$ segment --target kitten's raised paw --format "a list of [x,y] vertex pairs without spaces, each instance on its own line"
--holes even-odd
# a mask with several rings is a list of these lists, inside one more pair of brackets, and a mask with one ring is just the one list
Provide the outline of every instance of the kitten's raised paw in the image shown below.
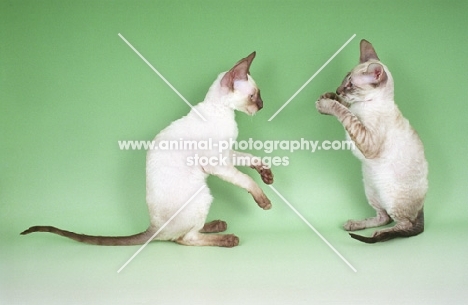
[[319,113],[324,114],[332,114],[333,112],[333,105],[338,103],[337,101],[327,98],[320,98],[316,103],[316,108]]
[[267,166],[263,164],[259,165],[251,165],[251,168],[253,168],[261,175],[262,181],[266,184],[272,184],[274,180],[274,176],[270,168]]
[[271,205],[272,206],[270,201],[262,191],[262,194],[258,196],[254,196],[254,200],[256,201],[259,206],[260,207],[265,210],[271,209]]
[[265,168],[260,171],[260,174],[262,179],[265,184],[272,184],[274,181],[274,176],[270,168]]
[[272,184],[274,180],[274,176],[270,168],[269,168],[265,166],[257,166],[259,167],[254,167],[261,176],[262,180],[265,184]]
[[330,99],[334,100],[339,101],[339,98],[337,94],[333,92],[329,92],[322,94],[320,97],[320,99]]

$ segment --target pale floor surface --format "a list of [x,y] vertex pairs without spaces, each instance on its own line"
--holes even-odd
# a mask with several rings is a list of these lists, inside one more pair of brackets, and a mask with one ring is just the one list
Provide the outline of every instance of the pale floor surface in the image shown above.
[[348,238],[345,231],[321,232],[356,269],[356,274],[311,231],[306,228],[300,232],[254,232],[247,229],[243,232],[236,232],[241,238],[241,245],[233,249],[185,247],[171,243],[152,243],[118,274],[117,270],[137,251],[139,247],[101,247],[84,245],[46,234],[22,237],[6,249],[2,249],[0,304],[244,304],[461,304],[468,296],[466,281],[468,274],[468,248],[465,237],[455,227],[452,232],[427,229],[424,234],[413,238],[372,245],[363,244]]

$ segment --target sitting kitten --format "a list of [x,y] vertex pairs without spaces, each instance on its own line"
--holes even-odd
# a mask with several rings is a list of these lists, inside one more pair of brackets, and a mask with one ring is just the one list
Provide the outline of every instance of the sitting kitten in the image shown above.
[[[115,237],[82,235],[49,226],[35,226],[21,233],[22,235],[34,232],[50,232],[70,238],[80,242],[99,245],[131,245],[144,244],[162,227],[167,224],[156,236],[154,240],[167,240],[186,245],[234,247],[238,245],[239,239],[235,235],[207,234],[225,231],[227,227],[226,222],[218,220],[204,224],[213,198],[206,184],[206,179],[209,174],[215,175],[248,191],[262,209],[271,209],[270,201],[254,180],[234,167],[233,155],[249,158],[253,167],[260,173],[263,181],[268,184],[273,183],[273,176],[270,169],[260,162],[258,158],[248,154],[233,151],[229,148],[221,151],[217,147],[212,150],[195,148],[187,150],[149,150],[147,154],[146,175],[146,196],[150,219],[150,227],[145,231],[136,235]],[[247,57],[241,60],[229,71],[220,74],[209,90],[203,102],[199,103],[184,117],[172,123],[158,134],[154,140],[157,143],[163,141],[177,141],[181,139],[193,141],[206,141],[211,138],[214,144],[223,141],[231,143],[236,140],[238,133],[234,110],[238,110],[253,115],[263,107],[260,91],[248,71],[255,56],[254,52]],[[219,164],[212,162],[205,166],[197,165],[189,166],[186,161],[196,154],[200,157],[219,158]],[[176,217],[167,222],[200,188],[201,190]]]
[[395,226],[377,231],[369,238],[350,233],[353,238],[369,243],[384,241],[397,237],[407,237],[416,235],[424,231],[424,223],[423,204],[428,187],[428,167],[424,152],[423,145],[417,133],[403,116],[394,102],[394,84],[392,76],[386,66],[381,63],[372,45],[363,39],[360,44],[360,64],[347,74],[342,83],[334,93],[324,93],[316,103],[316,108],[320,113],[333,115],[342,123],[347,133],[347,138],[353,141],[358,149],[353,150],[354,155],[362,161],[362,170],[366,196],[370,205],[376,210],[378,216],[358,221],[350,220],[343,225],[346,230],[352,231],[385,225],[392,221],[396,222]]

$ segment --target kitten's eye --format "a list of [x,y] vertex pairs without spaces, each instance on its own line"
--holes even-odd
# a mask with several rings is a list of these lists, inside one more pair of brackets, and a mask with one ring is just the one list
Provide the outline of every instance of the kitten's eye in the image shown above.
[[354,86],[352,82],[350,80],[346,86],[348,88],[352,88]]

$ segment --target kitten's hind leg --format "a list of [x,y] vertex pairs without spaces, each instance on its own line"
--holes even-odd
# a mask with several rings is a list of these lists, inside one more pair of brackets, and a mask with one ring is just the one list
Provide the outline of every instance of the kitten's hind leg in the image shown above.
[[346,231],[354,231],[361,230],[367,228],[382,226],[392,222],[392,219],[387,212],[382,206],[379,199],[378,192],[374,189],[370,187],[367,187],[368,183],[365,183],[365,191],[366,195],[369,205],[374,208],[376,212],[376,216],[362,220],[348,220],[343,226]]
[[229,247],[233,247],[239,245],[239,238],[232,234],[205,234],[198,232],[192,231],[176,240],[176,242],[183,245],[192,246],[210,246]]
[[223,221],[219,220],[215,220],[208,223],[205,223],[204,227],[198,232],[203,233],[217,233],[226,231],[227,227],[227,223]]
[[392,220],[385,210],[381,209],[377,210],[377,214],[375,217],[367,218],[363,220],[348,220],[343,226],[346,231],[352,231],[361,230],[367,228],[382,226],[392,222]]

